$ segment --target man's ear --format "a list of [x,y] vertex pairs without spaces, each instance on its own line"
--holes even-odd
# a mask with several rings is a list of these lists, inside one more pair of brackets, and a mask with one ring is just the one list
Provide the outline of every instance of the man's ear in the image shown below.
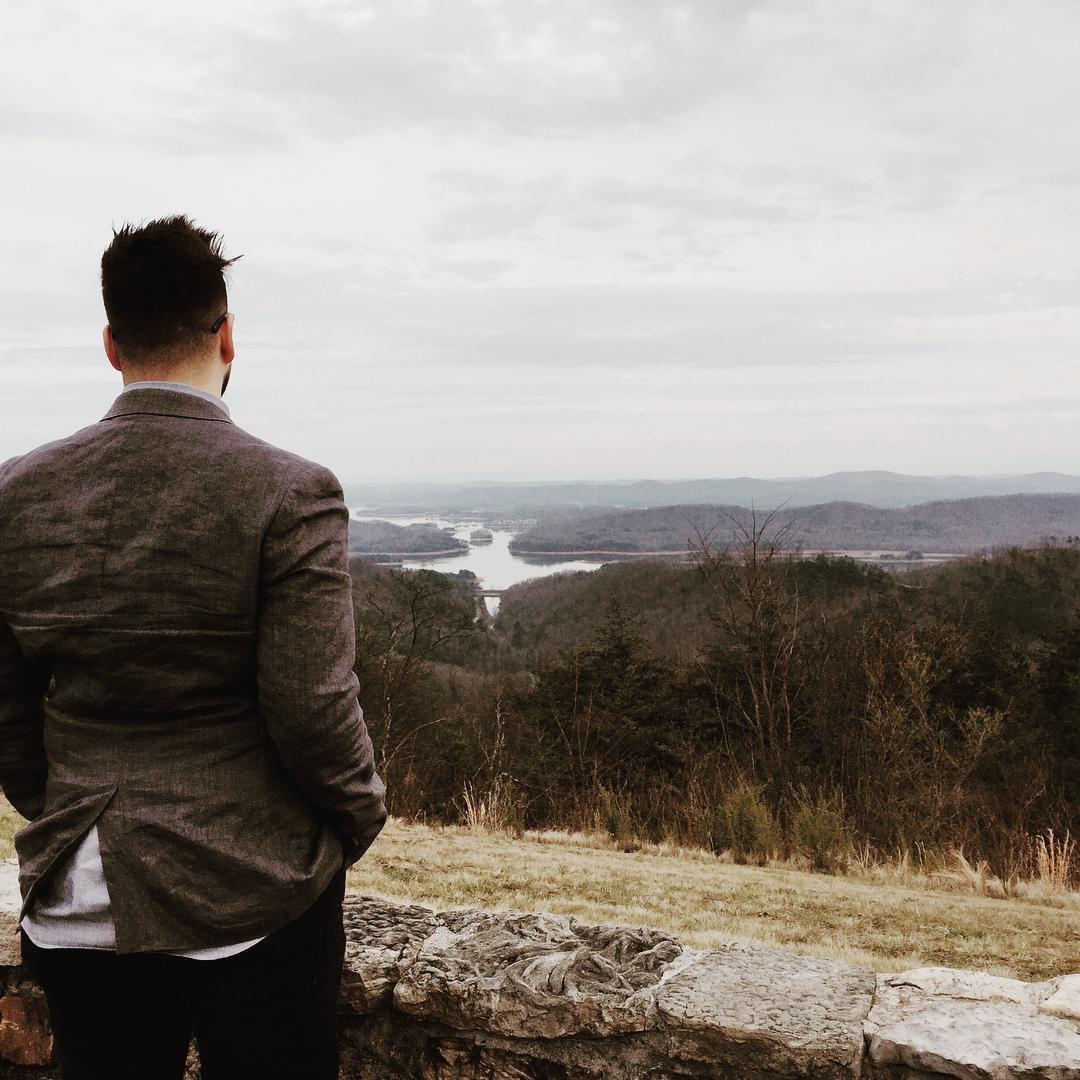
[[110,325],[105,325],[103,332],[103,342],[105,351],[111,365],[115,370],[123,372],[118,354],[116,344],[112,336]]
[[222,361],[227,364],[231,363],[234,358],[235,354],[233,335],[233,319],[231,313],[222,324],[219,330],[219,348]]

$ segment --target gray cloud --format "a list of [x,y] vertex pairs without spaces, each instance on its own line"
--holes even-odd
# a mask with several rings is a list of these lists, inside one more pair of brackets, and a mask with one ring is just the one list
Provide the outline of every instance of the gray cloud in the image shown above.
[[8,19],[9,49],[0,74],[4,255],[0,262],[0,458],[101,415],[117,387],[101,353],[97,262],[112,224],[185,209],[224,233],[239,262],[231,289],[241,353],[230,395],[246,427],[331,464],[343,475],[687,475],[697,471],[789,474],[868,466],[924,471],[1080,469],[1071,383],[1080,318],[1080,148],[1067,129],[1068,107],[1080,94],[1075,56],[1080,7],[1054,0],[1021,10],[989,0],[934,5],[636,0],[388,0],[365,5],[351,0],[190,0],[180,8],[104,0],[23,6]]
[[745,86],[755,72],[742,40],[751,5],[599,3],[584,9],[579,4],[517,0],[513,3],[378,4],[360,19],[345,5],[283,13],[269,30],[237,37],[225,78],[230,86],[291,101],[312,123],[355,132],[409,125],[508,135],[575,132],[584,128],[636,127],[688,111],[728,88]]

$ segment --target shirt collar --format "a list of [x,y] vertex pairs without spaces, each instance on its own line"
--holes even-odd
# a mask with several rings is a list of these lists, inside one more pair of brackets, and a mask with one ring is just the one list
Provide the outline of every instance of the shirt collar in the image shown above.
[[166,389],[189,394],[201,397],[222,409],[226,415],[230,415],[230,410],[219,395],[215,395],[199,387],[178,381],[160,380],[141,380],[128,383],[120,393],[135,389]]

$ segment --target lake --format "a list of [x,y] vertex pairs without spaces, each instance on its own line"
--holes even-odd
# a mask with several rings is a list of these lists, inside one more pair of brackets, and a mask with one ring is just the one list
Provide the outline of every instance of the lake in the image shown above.
[[[479,519],[465,521],[457,520],[452,521],[431,515],[372,515],[363,513],[363,508],[350,509],[351,518],[358,521],[382,520],[403,526],[421,522],[433,522],[439,526],[452,528],[454,536],[467,541],[471,530],[486,527],[494,534],[491,543],[471,544],[469,550],[458,555],[431,558],[415,557],[394,562],[408,568],[427,568],[453,574],[464,568],[476,574],[482,586],[488,589],[505,589],[519,582],[568,570],[592,570],[612,560],[608,557],[562,559],[557,557],[525,558],[512,554],[509,549],[510,540],[516,534],[514,530],[493,528]],[[498,611],[499,597],[485,597],[485,603],[492,616]]]

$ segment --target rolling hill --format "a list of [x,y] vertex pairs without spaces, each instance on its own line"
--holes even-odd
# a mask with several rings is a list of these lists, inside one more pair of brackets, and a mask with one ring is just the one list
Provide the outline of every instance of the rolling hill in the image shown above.
[[[889,508],[838,500],[808,507],[785,506],[777,510],[768,534],[787,528],[783,546],[833,551],[869,550],[965,553],[1001,547],[1038,545],[1052,536],[1061,542],[1080,535],[1080,494],[1013,495],[930,502],[903,508]],[[684,504],[644,509],[564,512],[547,516],[515,537],[510,546],[515,553],[594,552],[685,552],[697,539],[697,532],[709,533],[715,546],[730,543],[740,526],[751,529],[755,512],[744,506]],[[760,524],[768,510],[757,510],[756,519]]]

